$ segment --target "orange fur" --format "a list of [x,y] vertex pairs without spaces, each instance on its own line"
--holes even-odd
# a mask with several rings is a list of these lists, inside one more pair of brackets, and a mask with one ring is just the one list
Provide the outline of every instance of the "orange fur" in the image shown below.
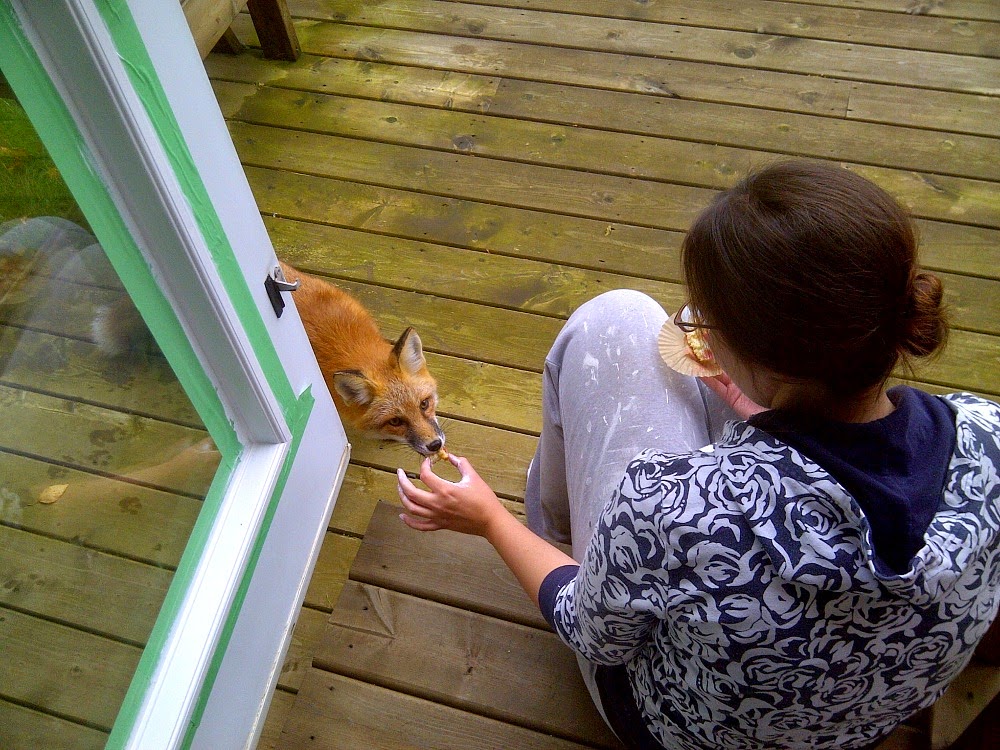
[[357,429],[377,437],[406,443],[420,453],[427,455],[436,453],[444,445],[444,435],[436,419],[437,392],[436,382],[427,370],[419,336],[409,327],[394,345],[383,338],[373,318],[358,301],[345,291],[322,279],[302,273],[282,262],[283,273],[288,281],[301,280],[301,285],[292,296],[322,372],[343,420]]

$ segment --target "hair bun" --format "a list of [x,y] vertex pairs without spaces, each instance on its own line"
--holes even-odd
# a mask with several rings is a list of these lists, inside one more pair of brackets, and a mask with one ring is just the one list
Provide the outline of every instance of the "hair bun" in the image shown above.
[[909,303],[900,344],[902,351],[912,356],[923,357],[936,353],[947,341],[948,325],[946,312],[943,306],[943,284],[936,275],[926,272],[918,272],[911,283]]

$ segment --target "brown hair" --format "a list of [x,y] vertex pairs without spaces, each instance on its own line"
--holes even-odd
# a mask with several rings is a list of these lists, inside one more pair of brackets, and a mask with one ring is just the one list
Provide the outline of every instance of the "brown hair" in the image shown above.
[[901,358],[928,356],[943,347],[947,334],[940,279],[916,268],[917,238],[909,216],[887,192],[847,169],[817,162],[789,161],[762,168],[720,194],[694,222],[682,246],[683,265],[692,304],[740,358],[786,376],[821,381],[836,395],[854,395],[885,381]]

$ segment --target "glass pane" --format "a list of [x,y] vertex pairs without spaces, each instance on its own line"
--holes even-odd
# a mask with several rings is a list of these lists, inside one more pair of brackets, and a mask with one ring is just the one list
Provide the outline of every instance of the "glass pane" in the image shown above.
[[217,467],[220,456],[161,352],[156,346],[19,104],[0,88],[0,600],[0,748],[103,747]]

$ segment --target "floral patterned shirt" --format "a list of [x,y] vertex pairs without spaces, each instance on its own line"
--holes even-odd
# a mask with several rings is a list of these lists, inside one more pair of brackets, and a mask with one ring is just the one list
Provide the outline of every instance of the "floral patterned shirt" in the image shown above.
[[1000,405],[966,394],[943,397],[956,413],[956,442],[939,507],[909,568],[902,574],[879,572],[875,565],[870,527],[858,503],[829,473],[795,449],[745,422],[729,422],[723,439],[707,450],[681,455],[645,451],[630,463],[620,488],[606,508],[578,573],[556,590],[547,613],[558,635],[586,659],[602,665],[626,665],[635,700],[652,735],[667,748],[683,750],[774,748],[847,748],[868,746],[914,712],[934,702],[966,664],[1000,607]]

